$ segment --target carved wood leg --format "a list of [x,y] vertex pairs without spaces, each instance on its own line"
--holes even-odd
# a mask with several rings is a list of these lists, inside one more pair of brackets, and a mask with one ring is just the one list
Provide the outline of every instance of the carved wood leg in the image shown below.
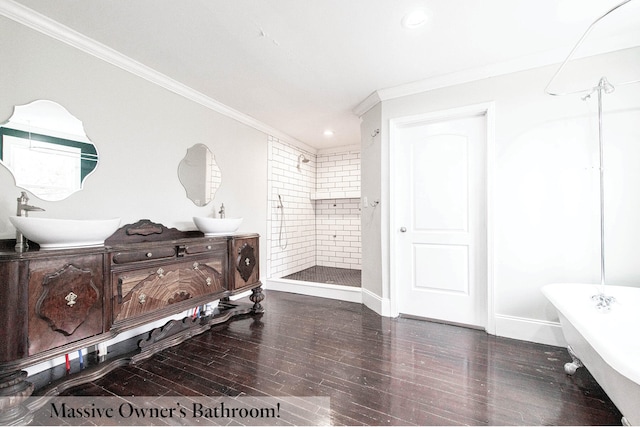
[[260,303],[264,300],[265,296],[262,291],[262,287],[252,288],[252,294],[249,298],[254,304],[252,310],[255,313],[263,313],[264,309]]
[[0,374],[0,425],[21,425],[26,424],[31,421],[32,414],[23,404],[28,397],[33,393],[34,385],[26,380],[27,375],[27,371],[17,371],[9,373]]

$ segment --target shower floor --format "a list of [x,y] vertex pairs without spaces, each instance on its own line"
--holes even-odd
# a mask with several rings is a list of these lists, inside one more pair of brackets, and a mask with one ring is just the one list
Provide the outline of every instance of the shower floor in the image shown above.
[[361,271],[359,270],[320,266],[314,266],[292,274],[282,278],[287,279],[311,282],[348,286],[359,287],[361,286]]

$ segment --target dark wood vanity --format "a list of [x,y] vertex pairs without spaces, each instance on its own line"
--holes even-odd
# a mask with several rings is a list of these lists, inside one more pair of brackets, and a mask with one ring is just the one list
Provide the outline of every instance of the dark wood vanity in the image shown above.
[[[23,420],[28,410],[21,403],[33,393],[33,385],[29,382],[23,368],[107,341],[122,332],[190,310],[197,312],[198,307],[219,299],[218,308],[210,312],[174,321],[152,331],[141,341],[137,350],[116,361],[96,366],[67,379],[67,386],[59,385],[45,393],[56,394],[69,387],[95,378],[124,363],[133,363],[239,315],[263,313],[261,302],[264,298],[259,277],[259,237],[256,233],[208,237],[197,231],[182,232],[145,220],[123,226],[108,239],[103,247],[53,250],[34,249],[21,253],[13,251],[12,241],[0,242],[0,360],[0,421]],[[251,304],[231,302],[229,296],[251,290]]]

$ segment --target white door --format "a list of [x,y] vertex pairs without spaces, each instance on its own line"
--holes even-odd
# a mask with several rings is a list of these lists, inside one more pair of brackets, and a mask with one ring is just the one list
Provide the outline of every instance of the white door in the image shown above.
[[396,243],[394,260],[398,313],[486,328],[487,318],[486,158],[486,115],[437,121],[400,124],[395,127],[394,142],[395,165],[394,170],[394,222],[392,232]]

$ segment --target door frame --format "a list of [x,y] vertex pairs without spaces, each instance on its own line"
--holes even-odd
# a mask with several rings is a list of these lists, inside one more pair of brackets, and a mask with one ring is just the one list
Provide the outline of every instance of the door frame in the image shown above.
[[486,121],[486,193],[486,222],[487,232],[486,241],[487,269],[486,310],[487,314],[486,331],[491,334],[495,334],[494,283],[494,257],[493,244],[494,240],[493,209],[494,154],[495,138],[495,102],[487,102],[450,109],[408,116],[393,118],[389,119],[389,198],[390,202],[389,211],[389,234],[390,251],[389,258],[390,262],[389,271],[390,280],[389,293],[390,315],[395,318],[400,315],[398,306],[399,290],[398,268],[399,264],[397,231],[400,226],[398,220],[395,191],[396,181],[395,177],[396,171],[396,150],[399,143],[398,128],[407,124],[433,123],[475,116],[484,116]]

